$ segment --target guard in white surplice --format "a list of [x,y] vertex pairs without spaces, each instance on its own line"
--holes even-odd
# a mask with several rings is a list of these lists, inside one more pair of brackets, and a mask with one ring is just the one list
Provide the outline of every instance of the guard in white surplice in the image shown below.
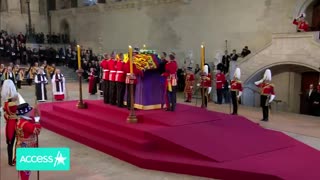
[[60,69],[57,69],[55,74],[52,77],[52,87],[53,95],[55,100],[60,101],[64,100],[66,93],[65,79],[63,74],[60,71]]
[[34,82],[35,80],[36,94],[37,99],[39,102],[43,102],[47,101],[47,94],[46,85],[48,82],[46,75],[44,72],[45,71],[41,68],[39,68],[37,72],[37,75],[35,77]]

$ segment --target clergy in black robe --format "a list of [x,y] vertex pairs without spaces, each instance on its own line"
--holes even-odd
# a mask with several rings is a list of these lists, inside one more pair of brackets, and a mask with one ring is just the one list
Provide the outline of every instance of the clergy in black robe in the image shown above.
[[42,102],[48,101],[47,100],[47,94],[46,85],[48,82],[48,81],[45,74],[43,69],[41,67],[38,71],[37,75],[36,75],[34,80],[35,82],[36,93],[37,101]]
[[63,74],[60,71],[60,69],[57,69],[55,74],[53,75],[51,80],[52,82],[52,87],[53,95],[55,100],[64,100],[66,93],[65,79]]

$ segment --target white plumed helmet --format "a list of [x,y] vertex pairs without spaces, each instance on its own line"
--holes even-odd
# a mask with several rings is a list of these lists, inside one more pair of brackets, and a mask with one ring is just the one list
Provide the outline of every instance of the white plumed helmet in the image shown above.
[[8,79],[4,81],[2,88],[1,95],[2,101],[5,101],[9,99],[14,97],[18,97],[18,94],[15,86],[12,80]]
[[264,74],[264,80],[272,81],[270,80],[272,80],[272,76],[271,71],[270,69],[267,69]]
[[241,72],[240,68],[236,68],[234,75],[234,77],[238,79],[239,81],[241,76]]
[[204,65],[204,73],[209,74],[209,69],[208,65]]

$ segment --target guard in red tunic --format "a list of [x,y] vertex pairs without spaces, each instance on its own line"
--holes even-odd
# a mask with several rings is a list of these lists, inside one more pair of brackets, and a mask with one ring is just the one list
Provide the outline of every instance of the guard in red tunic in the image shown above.
[[4,118],[6,122],[5,132],[6,136],[7,149],[8,157],[8,163],[10,166],[14,166],[15,164],[14,156],[15,152],[15,146],[16,142],[15,133],[16,122],[18,118],[16,114],[17,106],[16,102],[18,98],[18,96],[14,83],[10,80],[5,80],[3,84],[2,90],[1,93],[2,99],[6,99],[6,101],[3,106]]
[[137,76],[143,76],[143,72],[141,70],[137,69],[136,65],[133,62],[133,74],[130,73],[130,63],[128,60],[128,62],[124,64],[124,71],[126,74],[125,85],[126,83],[127,100],[127,106],[128,110],[130,110],[131,100],[130,95],[131,93],[130,88],[130,84],[133,84],[133,92],[134,98],[132,99],[135,99],[136,85],[138,83],[137,78]]
[[217,102],[218,104],[222,104],[223,96],[223,88],[225,84],[226,80],[225,76],[222,72],[223,68],[222,63],[219,67],[219,64],[217,69],[218,71],[216,75],[216,86],[217,98]]
[[272,79],[271,72],[269,69],[267,69],[262,80],[255,82],[256,85],[260,88],[261,88],[261,92],[260,101],[263,113],[263,117],[262,121],[268,121],[269,117],[269,109],[270,103],[274,100],[275,96],[274,86],[271,82],[271,77]]
[[209,99],[209,95],[211,91],[212,87],[212,80],[211,71],[209,65],[205,64],[204,67],[204,69],[201,75],[201,97],[203,97],[204,102],[203,106],[206,107],[207,107]]
[[187,72],[185,79],[185,86],[184,91],[186,98],[185,102],[191,102],[192,98],[193,89],[195,78],[195,77],[192,71],[192,67],[188,67]]
[[296,30],[299,32],[305,32],[309,31],[309,25],[307,21],[305,21],[305,15],[304,13],[299,16],[301,17],[298,17],[293,20],[293,24],[295,24],[296,25],[298,29]]
[[236,68],[234,76],[234,78],[231,82],[231,86],[230,88],[231,92],[231,96],[233,107],[233,111],[232,115],[237,115],[238,107],[238,103],[240,98],[242,94],[243,89],[242,86],[242,82],[240,80],[241,73],[240,68]]
[[109,56],[110,55],[106,54],[105,53],[104,58],[100,64],[101,67],[103,72],[103,77],[102,75],[103,82],[102,86],[104,99],[104,103],[108,104],[110,102],[109,93]]
[[175,60],[175,56],[173,53],[169,55],[169,61],[165,66],[165,72],[161,75],[165,77],[166,77],[167,81],[167,86],[166,84],[167,90],[167,96],[168,102],[166,111],[174,111],[176,106],[176,94],[177,88],[176,90],[177,82],[177,70],[178,68],[177,63]]
[[115,105],[116,105],[117,92],[116,83],[115,76],[116,78],[116,66],[117,62],[116,58],[116,54],[114,51],[111,55],[111,59],[109,61],[109,71],[110,69],[109,76],[109,92],[110,104]]
[[[17,110],[17,114],[19,117],[16,128],[17,144],[17,148],[31,148],[38,147],[38,135],[40,134],[41,126],[39,123],[40,117],[29,117],[29,114],[32,109],[32,107],[27,103],[23,103],[18,106]],[[30,174],[31,176],[31,171],[20,171],[19,173],[21,180],[29,180]]]
[[125,88],[125,82],[126,76],[124,70],[125,63],[123,61],[123,55],[121,52],[119,55],[119,58],[116,65],[116,77],[115,77],[117,88],[117,103],[118,107],[124,107],[123,102],[124,102]]

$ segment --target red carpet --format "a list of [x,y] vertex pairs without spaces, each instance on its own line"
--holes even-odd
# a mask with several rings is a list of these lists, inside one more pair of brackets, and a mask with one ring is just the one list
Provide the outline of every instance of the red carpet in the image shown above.
[[179,104],[176,112],[167,112],[159,110],[145,111],[136,111],[139,120],[139,124],[127,124],[128,110],[106,105],[101,101],[87,101],[89,109],[83,110],[77,110],[75,101],[63,102],[39,104],[42,115],[42,123],[45,128],[118,158],[143,168],[202,176],[221,179],[257,179],[261,180],[278,179],[300,179],[316,180],[320,179],[320,172],[317,167],[320,162],[320,152],[289,137],[285,134],[265,129],[241,116],[233,116],[205,110],[195,107]]

